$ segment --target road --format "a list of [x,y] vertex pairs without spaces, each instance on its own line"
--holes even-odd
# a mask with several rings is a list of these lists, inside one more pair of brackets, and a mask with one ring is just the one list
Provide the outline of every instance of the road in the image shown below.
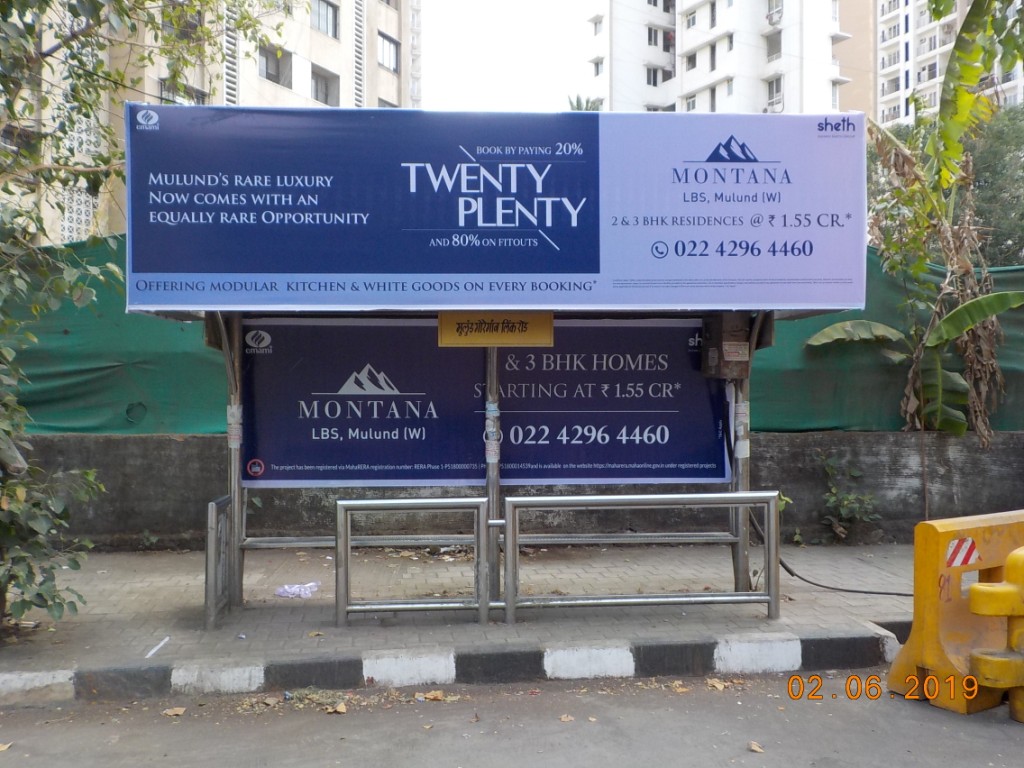
[[[884,689],[865,686],[856,701],[846,696],[884,669],[823,674],[820,685],[806,672],[787,689],[788,675],[746,677],[558,682],[505,686],[445,686],[385,692],[374,688],[353,692],[295,691],[242,696],[189,696],[116,704],[77,703],[60,708],[7,710],[0,714],[1,766],[212,766],[250,768],[375,765],[391,768],[494,768],[556,765],[562,768],[606,766],[809,766],[835,768],[871,765],[1019,767],[1024,753],[1024,725],[1009,720],[1006,706],[967,717],[889,695]],[[815,686],[823,700],[808,700]]]

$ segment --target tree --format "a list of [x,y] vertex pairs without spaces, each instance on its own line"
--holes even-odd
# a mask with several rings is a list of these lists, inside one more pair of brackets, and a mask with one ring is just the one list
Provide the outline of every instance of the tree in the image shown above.
[[[56,574],[61,564],[77,568],[80,542],[64,542],[61,535],[68,525],[68,499],[87,499],[103,489],[90,471],[49,474],[20,458],[29,447],[23,434],[28,416],[18,403],[17,392],[25,377],[17,363],[17,349],[38,341],[30,332],[32,319],[69,301],[82,308],[95,300],[94,282],[121,279],[119,267],[81,262],[53,231],[55,215],[63,212],[69,195],[107,196],[116,202],[123,177],[123,104],[126,99],[158,101],[161,97],[189,94],[197,77],[207,86],[216,78],[216,65],[224,60],[223,40],[226,30],[251,43],[263,42],[270,31],[260,17],[282,7],[281,0],[25,0],[0,0],[0,211],[0,465],[6,473],[0,492],[0,617],[19,616],[33,606],[47,609],[57,619],[81,597],[56,587]],[[142,73],[159,66],[163,94],[149,93]]]
[[966,142],[966,148],[974,160],[975,180],[976,212],[982,235],[981,250],[986,262],[991,266],[1024,265],[1024,219],[1019,215],[1024,208],[1024,108],[1017,106],[1001,107],[993,118],[977,135]]
[[[890,357],[910,363],[901,411],[910,429],[941,429],[962,434],[970,424],[984,446],[990,441],[989,414],[1001,398],[1003,382],[996,354],[1002,337],[997,314],[1019,305],[1010,297],[994,298],[981,246],[981,233],[975,216],[973,163],[964,146],[993,116],[995,108],[984,87],[998,64],[1004,72],[1015,66],[1024,51],[1024,12],[1011,0],[972,0],[947,63],[937,117],[920,119],[905,142],[878,126],[871,126],[877,155],[889,182],[888,189],[872,201],[871,240],[879,249],[884,270],[901,280],[906,288],[907,333],[872,323],[839,323],[819,333],[808,344],[848,341],[900,342],[906,349],[886,349]],[[923,280],[926,262],[936,256],[945,270],[945,278],[936,289]],[[956,9],[956,0],[928,0],[933,18],[939,19]],[[954,344],[962,372],[948,370],[946,346]],[[969,304],[972,310],[958,313],[957,309]]]
[[582,96],[578,95],[573,100],[572,96],[568,98],[569,106],[571,111],[602,111],[603,100],[599,98],[591,98],[589,97],[584,100]]

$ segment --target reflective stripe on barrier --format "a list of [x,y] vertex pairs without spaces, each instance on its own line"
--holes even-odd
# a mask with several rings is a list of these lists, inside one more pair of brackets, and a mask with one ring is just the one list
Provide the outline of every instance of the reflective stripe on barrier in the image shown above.
[[[977,573],[978,583],[1002,582],[1004,564],[1012,551],[1024,545],[1024,510],[923,522],[914,527],[914,608],[911,634],[890,669],[887,682],[891,691],[913,696],[928,693],[930,704],[964,714],[981,711],[1001,704],[1004,690],[980,684],[975,690],[970,670],[970,652],[980,648],[1002,647],[1006,641],[1006,618],[972,614],[964,578]],[[937,691],[921,692],[920,681],[933,678],[943,682]]]

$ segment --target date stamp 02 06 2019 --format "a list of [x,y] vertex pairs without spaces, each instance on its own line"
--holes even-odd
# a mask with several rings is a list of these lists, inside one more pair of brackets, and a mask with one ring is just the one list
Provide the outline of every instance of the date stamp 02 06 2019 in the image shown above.
[[847,675],[842,692],[828,693],[822,691],[827,682],[819,675],[813,674],[806,677],[799,675],[790,676],[787,683],[787,694],[791,700],[821,701],[826,699],[877,700],[887,697],[893,699],[900,697],[907,700],[932,700],[944,695],[951,699],[960,694],[968,701],[978,696],[979,685],[977,679],[971,675],[960,677],[951,674],[943,680],[933,675],[924,676],[908,675],[905,681],[910,687],[905,695],[885,690],[879,675]]

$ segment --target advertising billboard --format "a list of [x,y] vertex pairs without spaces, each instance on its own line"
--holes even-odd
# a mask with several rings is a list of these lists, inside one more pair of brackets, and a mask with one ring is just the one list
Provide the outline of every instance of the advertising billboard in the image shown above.
[[862,114],[776,115],[569,112],[553,114],[437,113],[409,110],[291,109],[129,104],[127,108],[128,246],[127,303],[129,311],[194,310],[273,311],[351,311],[492,309],[689,311],[859,308],[864,304],[866,252],[865,126]]
[[[243,427],[243,483],[249,487],[483,485],[486,477],[485,450],[486,354],[483,348],[438,347],[436,323],[430,320],[249,318],[244,321],[242,353]],[[723,381],[704,378],[700,371],[700,322],[693,320],[559,320],[553,347],[499,349],[498,371],[501,429],[500,473],[503,483],[707,483],[728,481],[730,471],[725,442],[728,420]]]

